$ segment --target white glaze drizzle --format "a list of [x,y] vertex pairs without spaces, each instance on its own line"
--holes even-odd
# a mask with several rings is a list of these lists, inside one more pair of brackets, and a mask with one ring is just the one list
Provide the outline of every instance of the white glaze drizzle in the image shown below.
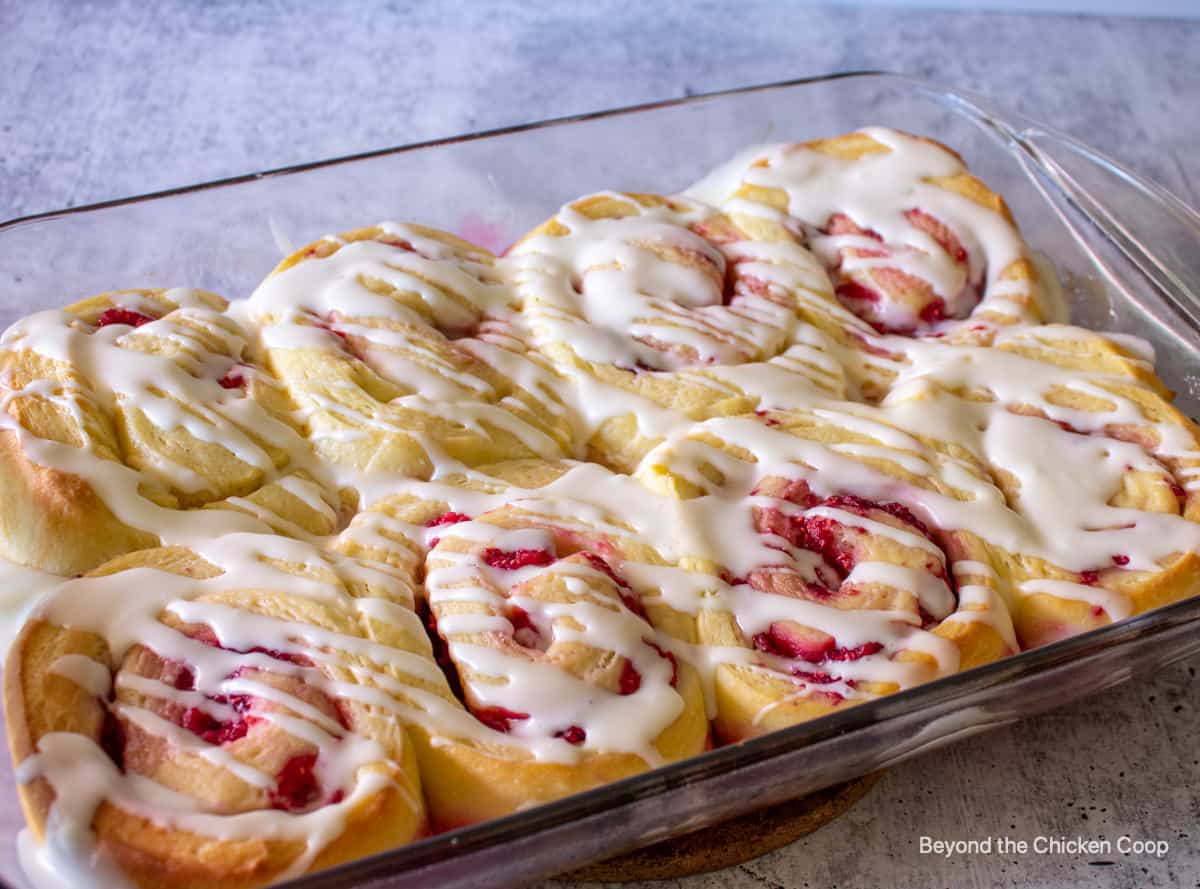
[[[383,224],[384,241],[357,241],[267,279],[251,299],[222,314],[184,290],[167,292],[179,309],[143,327],[91,329],[64,313],[40,313],[9,329],[0,347],[69,362],[90,387],[44,381],[5,391],[0,429],[14,431],[33,461],[84,477],[121,521],[192,549],[225,572],[205,581],[142,568],[68,582],[48,592],[40,616],[104,636],[117,663],[135,642],[190,665],[195,691],[120,672],[117,689],[227,717],[212,694],[247,694],[275,704],[263,717],[275,727],[318,748],[322,781],[353,789],[344,801],[299,814],[270,811],[218,817],[141,776],[119,774],[98,745],[69,735],[49,735],[21,773],[88,792],[61,795],[51,814],[51,846],[88,856],[90,816],[103,798],[167,824],[217,837],[286,835],[308,841],[289,873],[299,873],[340,830],[349,804],[394,779],[365,767],[386,757],[376,743],[347,734],[323,712],[252,677],[228,678],[237,667],[302,674],[328,695],[376,706],[428,728],[435,744],[506,745],[537,761],[577,764],[596,752],[625,752],[658,764],[654,740],[682,709],[668,663],[645,639],[698,670],[712,717],[717,669],[731,666],[790,682],[795,689],[757,716],[821,690],[851,701],[866,698],[859,681],[907,687],[959,669],[957,648],[921,622],[985,623],[1014,651],[1019,647],[1004,595],[1043,594],[1090,603],[1115,620],[1132,612],[1126,596],[1095,584],[1034,577],[1008,592],[994,566],[974,558],[948,563],[940,545],[915,529],[834,505],[800,506],[754,493],[767,476],[804,480],[818,499],[845,493],[907,507],[937,533],[968,533],[1012,553],[1039,558],[1064,571],[1155,571],[1170,556],[1200,547],[1197,525],[1178,516],[1110,505],[1130,470],[1200,488],[1200,453],[1191,427],[1168,418],[1155,422],[1113,385],[1140,386],[1130,375],[1068,369],[1075,343],[1097,335],[1067,326],[1030,326],[1038,309],[1037,285],[998,276],[1027,252],[1004,217],[923,180],[964,171],[952,154],[891,131],[871,130],[891,150],[854,164],[793,147],[756,148],[688,192],[729,212],[762,216],[807,237],[816,257],[794,242],[713,244],[690,228],[715,213],[696,199],[618,219],[592,220],[568,205],[555,218],[569,234],[531,238],[505,259],[489,263],[398,223]],[[163,460],[129,468],[80,448],[34,439],[7,409],[19,397],[45,398],[85,426],[81,403],[90,398],[110,412],[128,401],[160,428],[220,445],[333,525],[339,512],[336,488],[354,490],[363,508],[398,494],[441,504],[474,520],[432,529],[367,510],[336,540],[323,540],[242,497],[225,501],[245,513],[169,509],[150,502],[138,488],[149,479],[184,494],[203,486],[195,471]],[[527,395],[544,415],[577,432],[576,447],[608,418],[633,413],[642,434],[664,440],[637,472],[650,487],[667,476],[695,486],[699,495],[682,501],[591,464],[578,464],[537,490],[521,490],[466,467],[388,405],[440,419],[485,439],[499,428],[542,457],[558,456],[562,444],[528,414]],[[204,593],[275,588],[423,638],[424,629],[410,606],[425,568],[426,595],[435,607],[468,601],[477,611],[443,614],[438,625],[457,664],[495,680],[470,687],[476,703],[529,714],[503,733],[490,729],[438,688],[444,679],[429,655],[205,601]],[[267,349],[343,349],[329,323],[353,340],[364,365],[405,391],[386,404],[361,407],[335,390],[296,393],[309,440],[253,402],[216,385],[256,333]],[[756,589],[744,578],[782,566],[810,583],[826,580],[821,556],[755,528],[754,510],[829,521],[926,559],[925,567],[859,559],[841,583],[905,592],[912,605],[852,609]],[[837,303],[817,257],[832,265],[847,271],[890,264],[930,282],[954,316],[971,315],[977,281],[990,346],[877,334]],[[603,573],[574,561],[501,572],[480,561],[481,548],[538,549],[551,545],[549,527],[599,550],[607,537],[650,542],[663,565],[608,554],[612,567],[648,605],[732,614],[745,645],[686,644],[655,630],[613,597]],[[747,416],[692,423],[684,414],[536,350],[565,344],[586,361],[621,368],[642,363],[726,398],[745,394],[762,411],[805,409],[853,439],[821,443]],[[643,680],[637,692],[620,696],[511,648],[465,640],[511,636],[505,603],[521,607],[544,636],[585,643],[630,660]],[[404,480],[368,467],[324,466],[309,454],[309,442],[352,440],[364,430],[409,435],[434,464],[430,481]],[[146,708],[119,704],[121,714],[257,787],[274,780]],[[754,639],[787,622],[825,633],[841,651],[879,646],[861,656],[829,663],[754,649]],[[877,248],[873,239],[818,231],[835,211],[846,213],[900,248],[886,259],[845,255],[844,247]],[[948,224],[968,251],[964,270],[904,214],[916,205]],[[52,672],[101,697],[109,667],[72,654],[54,663]],[[514,389],[507,395],[429,346],[433,326]],[[519,584],[546,573],[558,575],[578,600],[566,605],[521,594]],[[743,181],[786,191],[788,214],[730,196]],[[189,639],[158,620],[163,611],[213,628],[226,650]],[[727,306],[720,285],[731,262],[757,284]],[[879,406],[858,403],[864,372],[891,381]],[[1128,367],[1148,371],[1154,357],[1142,344],[1118,338]],[[168,360],[125,347],[151,335],[178,349]],[[1107,434],[1120,426],[1148,430],[1152,446],[1118,441]],[[278,565],[322,564],[337,580],[295,576]],[[514,509],[530,527],[505,531],[485,514]],[[852,336],[845,342],[802,321],[805,314],[830,320]],[[245,651],[258,646],[309,659],[307,668]],[[1020,493],[1003,495],[982,466],[1011,475]],[[1090,409],[1064,407],[1052,391],[1072,391],[1093,400]],[[364,548],[359,555],[317,557],[314,546]],[[347,582],[385,591],[385,597],[350,598]],[[553,736],[568,725],[585,729],[582,746]],[[379,283],[416,296],[413,304],[380,293]],[[347,668],[356,681],[332,680],[321,667]],[[299,538],[263,537],[264,525]],[[321,411],[347,424],[311,422]],[[1033,344],[1042,359],[1010,351]],[[130,296],[129,309],[158,311]],[[820,684],[802,676],[836,673]]]

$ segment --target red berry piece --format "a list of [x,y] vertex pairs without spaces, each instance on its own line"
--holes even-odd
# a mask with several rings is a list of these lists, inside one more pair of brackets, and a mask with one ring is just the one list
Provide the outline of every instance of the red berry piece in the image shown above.
[[418,606],[418,613],[422,618],[428,630],[427,634],[432,646],[435,659],[441,669],[456,697],[462,700],[462,691],[461,684],[457,669],[450,656],[448,642],[439,634],[436,617],[426,600],[422,600]]
[[153,317],[134,310],[122,307],[112,307],[103,311],[97,320],[95,327],[99,328],[111,325],[124,325],[134,327],[139,327],[157,319]]
[[923,306],[919,313],[919,317],[921,321],[927,324],[934,324],[946,320],[945,305],[944,300],[939,297]]
[[657,652],[659,656],[665,659],[671,664],[672,670],[670,685],[677,688],[678,678],[678,662],[674,653],[667,650],[650,640],[643,640],[646,644]]
[[636,693],[640,689],[641,683],[641,676],[630,660],[626,660],[622,668],[618,683],[620,695],[625,696]]
[[793,670],[792,675],[805,681],[811,684],[828,684],[837,681],[837,678],[825,672],[819,671]]
[[180,724],[210,744],[221,745],[244,738],[249,728],[249,721],[245,719],[226,721],[219,720],[200,708],[191,707],[184,711]]
[[285,811],[296,811],[304,809],[311,805],[319,796],[319,785],[315,772],[317,756],[314,752],[295,756],[287,761],[276,778],[276,785],[270,794],[270,801],[273,808]]
[[873,230],[861,228],[851,217],[843,213],[835,213],[829,217],[826,223],[825,232],[830,235],[842,235],[847,234],[862,235],[882,243],[883,239],[881,235]]
[[234,366],[218,380],[219,385],[225,389],[237,389],[244,388],[246,384],[246,379],[244,375],[238,367]]
[[555,561],[555,557],[550,551],[542,549],[520,549],[508,551],[493,547],[489,547],[482,551],[481,558],[488,566],[502,570],[512,571],[531,566],[546,566],[551,564]]
[[417,252],[411,242],[397,235],[387,233],[376,236],[374,240],[380,243],[399,248],[408,252]]
[[1111,557],[1114,564],[1120,566],[1127,566],[1130,560],[1129,556],[1122,554],[1115,554]]
[[753,642],[755,648],[763,652],[786,658],[802,659],[814,663],[820,663],[828,651],[834,647],[833,637],[823,634],[811,636],[795,632],[780,624],[776,623],[770,626],[767,632],[755,635]]
[[929,234],[956,263],[963,264],[967,262],[967,251],[954,233],[940,220],[928,213],[918,208],[907,209],[904,214],[910,223]]
[[565,729],[556,732],[554,736],[563,740],[570,744],[578,746],[584,743],[586,739],[586,732],[581,726],[573,725]]
[[471,517],[464,513],[452,511],[448,511],[431,519],[425,523],[425,526],[430,528],[470,521]]
[[263,654],[273,659],[291,663],[298,666],[309,667],[314,663],[308,658],[302,655],[285,652],[275,649],[257,646],[240,653],[254,653]]
[[843,494],[827,498],[819,504],[853,512],[866,518],[872,510],[880,510],[916,528],[923,536],[930,537],[929,528],[921,521],[906,507],[899,503],[891,501],[877,502],[853,495]]
[[512,711],[501,707],[482,707],[473,711],[476,718],[485,725],[496,731],[506,733],[510,731],[512,722],[524,720],[529,718],[529,714]]
[[[242,654],[263,654],[273,659],[286,662],[303,667],[313,667],[313,662],[304,655],[285,652],[275,649],[258,646],[247,649],[238,649],[222,644],[211,627],[204,626],[188,634],[193,639],[211,647]],[[240,669],[231,674],[231,678],[241,673]]]
[[873,641],[852,648],[834,647],[827,651],[824,656],[824,660],[837,661],[854,661],[877,653],[883,650],[883,644]]
[[99,745],[120,770],[124,772],[124,758],[126,742],[125,728],[110,710],[106,710],[100,733]]
[[593,552],[583,552],[582,555],[586,559],[590,566],[609,577],[613,582],[619,586],[627,588],[628,584],[618,575],[610,563],[602,556]]
[[828,563],[835,567],[843,579],[852,571],[856,560],[852,547],[842,536],[843,526],[837,520],[824,516],[804,516],[795,522],[792,534],[795,543],[805,549],[822,555]]
[[881,300],[880,294],[875,290],[855,281],[846,281],[836,286],[836,294],[841,301],[852,305],[866,303],[875,303]]
[[540,647],[541,635],[539,630],[525,610],[517,606],[508,606],[508,618],[513,627],[513,637],[518,644],[526,648],[535,649]]
[[190,667],[184,665],[179,668],[172,685],[178,690],[194,690],[196,686],[194,673]]
[[630,586],[616,571],[608,560],[595,552],[581,552],[590,566],[604,574],[618,587],[618,594],[625,607],[643,620],[648,620],[648,616],[642,603]]

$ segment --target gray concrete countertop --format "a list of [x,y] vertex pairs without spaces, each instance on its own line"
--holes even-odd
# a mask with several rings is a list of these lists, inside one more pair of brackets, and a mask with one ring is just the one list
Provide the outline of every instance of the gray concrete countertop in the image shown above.
[[[1068,131],[1200,205],[1200,22],[808,7],[771,2],[622,4],[600,0],[578,15],[568,3],[542,9],[509,0],[446,11],[405,3],[356,4],[352,15],[281,3],[158,4],[63,2],[0,5],[0,219],[460,132],[725,88],[841,70],[884,68],[918,74],[981,94]],[[1194,660],[1089,699],[895,767],[866,799],[838,822],[789,847],[738,868],[672,883],[624,884],[634,889],[786,889],[877,886],[1200,887],[1200,705]],[[921,836],[952,840],[991,836],[1164,839],[1171,847],[1165,856],[1040,854],[937,856],[920,852]]]

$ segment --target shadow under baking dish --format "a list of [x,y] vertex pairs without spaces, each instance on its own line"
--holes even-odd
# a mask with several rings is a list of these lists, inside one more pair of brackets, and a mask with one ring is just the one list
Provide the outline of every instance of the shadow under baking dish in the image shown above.
[[[1053,129],[927,82],[885,73],[853,73],[737,90],[380,151],[11,221],[0,225],[0,326],[31,311],[117,287],[199,286],[233,298],[246,296],[280,254],[329,232],[396,216],[454,231],[498,250],[579,193],[608,189],[672,192],[750,143],[815,139],[878,123],[939,139],[964,155],[972,171],[1006,197],[1028,243],[1053,261],[1073,320],[1085,326],[1139,335],[1156,347],[1159,371],[1187,414],[1200,412],[1200,216],[1166,192]],[[1200,598],[1194,598],[1047,646],[546,805],[439,836],[289,882],[291,889],[515,886],[683,834],[853,779],[955,740],[1061,705],[1200,651]],[[0,877],[14,886],[26,885],[15,864],[15,828],[0,835]],[[0,807],[18,812],[13,786],[0,786]]]

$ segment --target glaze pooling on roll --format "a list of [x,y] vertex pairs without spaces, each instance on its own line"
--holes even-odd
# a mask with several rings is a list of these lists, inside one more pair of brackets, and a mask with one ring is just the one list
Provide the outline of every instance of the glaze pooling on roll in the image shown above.
[[544,386],[530,390],[522,385],[553,373],[510,332],[514,296],[499,280],[492,254],[450,235],[418,226],[386,223],[321,240],[284,260],[238,311],[258,326],[269,365],[300,409],[305,431],[320,457],[342,467],[407,475],[429,475],[440,454],[471,463],[502,457],[559,456],[571,438],[566,410]]
[[825,277],[808,252],[790,240],[754,241],[706,205],[681,199],[612,193],[589,196],[564,206],[552,220],[517,243],[506,256],[538,346],[565,345],[586,361],[607,364],[626,371],[668,371],[701,366],[739,364],[768,359],[783,351],[796,323],[795,290],[825,291]]
[[889,694],[1189,596],[1200,577],[1200,436],[1172,404],[1146,343],[1046,321],[1042,282],[1006,208],[948,148],[874,127],[832,140],[750,149],[680,197],[603,192],[572,201],[501,256],[429,227],[389,222],[321,239],[287,257],[248,299],[233,304],[201,291],[118,291],[18,322],[0,342],[0,493],[19,504],[0,518],[0,555],[20,563],[26,618],[5,670],[9,736],[31,833],[21,856],[48,886],[96,870],[92,881],[151,887],[256,886],[528,807]]
[[680,198],[608,192],[587,196],[567,204],[551,219],[520,239],[500,261],[504,273],[513,283],[532,341],[581,392],[595,392],[582,406],[587,456],[628,471],[665,431],[653,413],[656,406],[691,419],[753,411],[764,398],[794,404],[811,393],[846,395],[846,374],[834,352],[841,332],[835,316],[841,314],[825,271],[787,228],[779,225],[743,230],[728,216],[698,202]]
[[1027,251],[1002,200],[969,174],[961,158],[938,143],[875,126],[843,137],[800,144],[767,146],[749,157],[741,155],[687,192],[692,196],[723,208],[731,216],[781,221],[805,232],[811,248],[831,272],[840,301],[881,333],[944,334],[955,326],[943,323],[975,316],[1000,321],[1035,321],[1040,317],[1039,290]]
[[186,540],[234,529],[326,534],[337,527],[331,516],[341,504],[321,483],[323,472],[309,457],[309,448],[290,421],[290,404],[275,382],[256,365],[251,332],[228,315],[224,299],[205,292],[179,289],[164,291],[120,291],[91,298],[63,310],[36,313],[10,327],[0,345],[0,485],[6,504],[0,541],[8,560],[61,574],[76,574],[129,549]]
[[[663,495],[680,498],[700,526],[713,529],[704,549],[713,580],[696,585],[692,598],[676,594],[668,600],[673,611],[689,616],[709,662],[717,733],[728,741],[738,740],[932,679],[1016,650],[1005,601],[1008,596],[984,546],[972,533],[926,521],[928,503],[954,498],[955,490],[943,481],[946,457],[887,425],[842,417],[832,406],[811,412],[775,412],[762,417],[706,421],[650,453],[639,469],[639,478]],[[976,590],[959,597],[958,563],[973,567]],[[970,470],[983,480],[981,466]]]
[[701,752],[709,739],[701,678],[656,628],[635,583],[623,574],[625,566],[647,562],[668,567],[669,558],[641,541],[642,521],[670,522],[679,504],[658,498],[635,481],[586,463],[515,461],[464,471],[434,482],[410,482],[356,518],[346,532],[347,551],[409,579],[424,578],[428,621],[440,661],[462,693],[455,720],[426,719],[414,728],[432,820],[443,828],[493,817]]
[[[8,676],[10,713],[25,713],[25,728],[11,739],[16,752],[29,751],[21,763],[21,780],[36,790],[26,799],[35,831],[59,830],[80,840],[95,832],[88,845],[142,883],[156,885],[175,876],[190,881],[220,879],[235,885],[255,885],[408,840],[422,831],[425,817],[413,753],[399,724],[381,716],[420,709],[420,686],[442,679],[411,607],[387,608],[385,603],[411,604],[411,590],[345,557],[323,556],[309,544],[269,535],[233,534],[188,548],[149,550],[124,557],[85,577],[67,582],[44,604],[13,650],[21,668]],[[36,717],[29,710],[63,680],[75,709]],[[212,840],[206,853],[179,844],[173,858],[161,859],[162,843],[188,835]],[[348,837],[351,826],[369,821],[374,826],[369,838]]]

